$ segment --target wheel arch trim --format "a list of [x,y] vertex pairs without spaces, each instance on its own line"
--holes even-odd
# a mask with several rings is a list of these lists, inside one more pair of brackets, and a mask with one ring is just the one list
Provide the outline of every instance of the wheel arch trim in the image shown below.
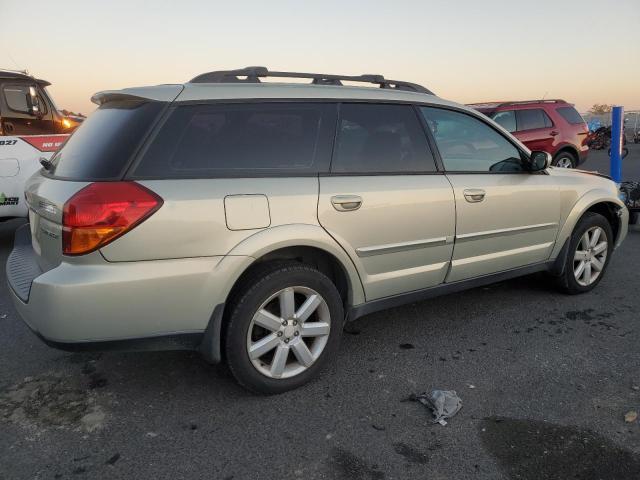
[[565,152],[569,153],[573,156],[574,162],[574,168],[576,168],[580,162],[580,155],[578,150],[573,144],[567,143],[562,143],[557,145],[557,150],[553,156],[554,163],[560,155]]
[[[221,344],[222,340],[221,335],[223,317],[227,300],[233,288],[247,270],[253,266],[258,259],[272,252],[289,247],[312,247],[321,250],[335,258],[341,265],[349,283],[349,303],[345,311],[350,311],[352,307],[365,302],[364,291],[360,277],[351,259],[323,228],[318,226],[306,224],[289,224],[262,230],[250,236],[238,244],[221,260],[220,265],[229,268],[227,280],[219,292],[220,303],[216,304],[198,349],[207,361],[211,363],[219,363],[222,359]],[[233,259],[246,259],[240,262]]]
[[[360,276],[353,262],[349,256],[335,240],[320,226],[307,224],[288,224],[262,230],[242,241],[231,250],[227,255],[240,256],[249,256],[256,260],[272,252],[290,247],[312,247],[323,251],[336,259],[343,269],[349,283],[350,299],[351,305],[357,305],[365,301],[364,290]],[[235,275],[234,283],[251,264]]]
[[556,239],[555,245],[550,257],[551,259],[555,259],[559,254],[566,241],[571,235],[581,217],[591,208],[599,203],[608,204],[613,204],[617,207],[622,210],[622,215],[618,217],[618,234],[615,243],[616,248],[620,244],[626,235],[626,224],[625,217],[629,217],[624,204],[618,199],[612,196],[610,191],[603,189],[593,189],[584,194],[572,207],[560,230]]

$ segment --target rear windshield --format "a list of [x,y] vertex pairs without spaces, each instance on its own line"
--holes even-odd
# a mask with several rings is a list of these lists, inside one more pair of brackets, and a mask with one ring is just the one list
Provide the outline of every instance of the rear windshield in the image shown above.
[[584,120],[581,116],[576,110],[575,108],[571,107],[560,107],[556,110],[569,124],[582,124],[586,122]]
[[176,107],[165,122],[133,171],[133,178],[204,178],[222,176],[283,175],[295,173],[300,174],[312,174],[328,170],[335,124],[336,104],[294,102],[288,103],[267,102],[261,103],[186,105]]
[[59,178],[75,180],[112,180],[121,178],[128,163],[165,104],[160,102],[132,102],[110,102],[97,109],[73,134],[51,160],[53,165],[48,173]]

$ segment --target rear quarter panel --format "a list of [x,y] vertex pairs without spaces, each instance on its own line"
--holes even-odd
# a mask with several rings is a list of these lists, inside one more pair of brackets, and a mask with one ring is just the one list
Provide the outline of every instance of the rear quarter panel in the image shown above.
[[[299,177],[295,178],[231,178],[184,180],[152,180],[139,182],[162,197],[164,204],[155,214],[122,237],[100,250],[108,261],[132,261],[214,256],[227,254],[242,241],[265,229],[287,224],[318,224],[317,217],[318,179],[314,177]],[[225,198],[237,195],[256,195],[265,197],[268,205],[269,220],[266,224],[262,215],[254,221],[255,228],[251,228],[251,221],[242,218],[243,229],[230,230],[225,210]]]

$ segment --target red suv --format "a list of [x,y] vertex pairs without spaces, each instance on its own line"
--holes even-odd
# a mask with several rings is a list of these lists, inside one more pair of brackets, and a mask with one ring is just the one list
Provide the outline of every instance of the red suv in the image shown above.
[[534,100],[530,101],[498,102],[472,104],[468,105],[491,118],[507,130],[512,133],[531,150],[541,150],[550,153],[553,157],[553,165],[568,168],[574,168],[586,160],[589,148],[586,144],[589,131],[587,125],[582,117],[572,105],[563,100]]

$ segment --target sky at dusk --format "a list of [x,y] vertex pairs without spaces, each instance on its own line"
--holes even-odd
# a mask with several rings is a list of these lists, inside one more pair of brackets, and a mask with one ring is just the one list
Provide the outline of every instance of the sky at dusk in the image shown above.
[[563,98],[576,104],[581,112],[595,103],[622,104],[628,109],[640,109],[640,0],[534,0],[526,1],[476,0],[367,2],[363,1],[196,1],[78,1],[0,0],[0,68],[25,69],[53,84],[50,88],[58,107],[89,114],[95,107],[88,99],[98,90],[167,83],[181,83],[205,71],[261,65],[271,69],[346,74],[374,73],[423,84],[442,97],[459,102],[545,98]]

